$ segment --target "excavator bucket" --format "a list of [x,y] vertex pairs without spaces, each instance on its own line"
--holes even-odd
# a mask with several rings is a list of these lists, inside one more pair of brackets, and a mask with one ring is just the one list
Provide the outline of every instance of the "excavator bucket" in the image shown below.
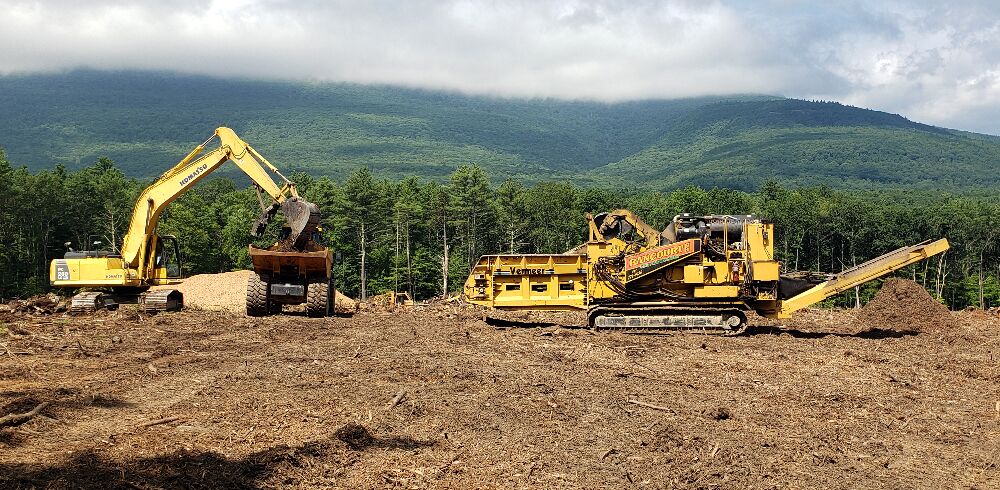
[[320,211],[317,205],[297,197],[291,197],[282,202],[280,206],[281,212],[285,216],[286,226],[291,230],[287,239],[293,243],[293,247],[298,250],[301,250],[312,234],[319,227],[321,216]]

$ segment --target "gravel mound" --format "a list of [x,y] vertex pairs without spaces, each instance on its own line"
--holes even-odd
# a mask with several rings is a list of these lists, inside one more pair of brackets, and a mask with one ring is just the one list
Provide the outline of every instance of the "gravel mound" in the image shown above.
[[913,281],[899,278],[891,278],[885,281],[881,289],[872,300],[859,311],[855,320],[855,326],[862,331],[870,331],[875,329],[926,333],[931,332],[944,331],[956,328],[957,324],[947,307],[937,301],[919,284]]
[[[246,270],[237,271],[214,274],[204,274],[192,276],[186,279],[179,285],[157,287],[157,289],[171,288],[179,290],[184,296],[184,301],[186,306],[207,310],[238,312],[244,312],[246,307],[246,289],[248,280],[252,271]],[[336,300],[336,311],[341,312],[352,312],[356,309],[354,300],[342,294],[338,290]]]

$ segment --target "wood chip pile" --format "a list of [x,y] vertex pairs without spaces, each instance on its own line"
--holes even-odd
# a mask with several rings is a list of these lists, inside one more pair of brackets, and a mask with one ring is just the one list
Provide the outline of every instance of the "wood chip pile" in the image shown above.
[[898,278],[890,278],[885,281],[881,289],[872,300],[857,313],[856,326],[864,330],[877,329],[925,333],[954,330],[957,324],[946,306],[937,301],[919,284],[910,280]]
[[[216,274],[202,274],[189,277],[183,283],[168,287],[180,290],[184,297],[185,306],[206,310],[240,312],[245,311],[246,303],[246,288],[249,277],[252,272],[248,270],[243,270]],[[338,291],[336,301],[336,308],[338,312],[353,312],[356,308],[355,301]]]

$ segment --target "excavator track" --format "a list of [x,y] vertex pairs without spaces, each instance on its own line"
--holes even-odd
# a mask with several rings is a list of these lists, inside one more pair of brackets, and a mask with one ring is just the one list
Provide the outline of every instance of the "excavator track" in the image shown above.
[[744,333],[747,328],[746,316],[742,310],[731,308],[681,307],[632,307],[598,306],[591,309],[588,314],[590,326],[596,331],[620,331],[625,333],[648,334],[688,333],[727,336],[735,336]]
[[166,311],[180,311],[183,307],[183,296],[180,291],[173,289],[166,289],[162,290],[150,291],[140,295],[138,302],[140,310],[148,314]]
[[105,293],[98,291],[80,292],[72,297],[69,312],[72,315],[80,315],[93,313],[99,309],[104,308],[105,304]]

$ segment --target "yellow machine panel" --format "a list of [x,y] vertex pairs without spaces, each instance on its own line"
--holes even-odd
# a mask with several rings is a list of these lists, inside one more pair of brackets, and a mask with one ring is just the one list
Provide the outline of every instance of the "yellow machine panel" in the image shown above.
[[486,302],[500,308],[561,309],[585,309],[587,298],[586,284],[587,272],[585,255],[493,255],[480,257],[465,285],[465,296],[475,302]]
[[91,278],[94,284],[100,283],[108,285],[123,285],[128,273],[123,269],[121,259],[97,258],[84,258],[82,259],[55,259],[50,265],[50,276],[55,279],[51,283],[57,286],[81,280],[81,277]]
[[685,265],[683,268],[683,281],[687,284],[703,284],[705,281],[705,275],[706,267],[702,265]]
[[775,261],[767,261],[759,262],[755,261],[753,265],[753,270],[752,274],[755,279],[761,281],[778,281],[780,276],[780,264]]

